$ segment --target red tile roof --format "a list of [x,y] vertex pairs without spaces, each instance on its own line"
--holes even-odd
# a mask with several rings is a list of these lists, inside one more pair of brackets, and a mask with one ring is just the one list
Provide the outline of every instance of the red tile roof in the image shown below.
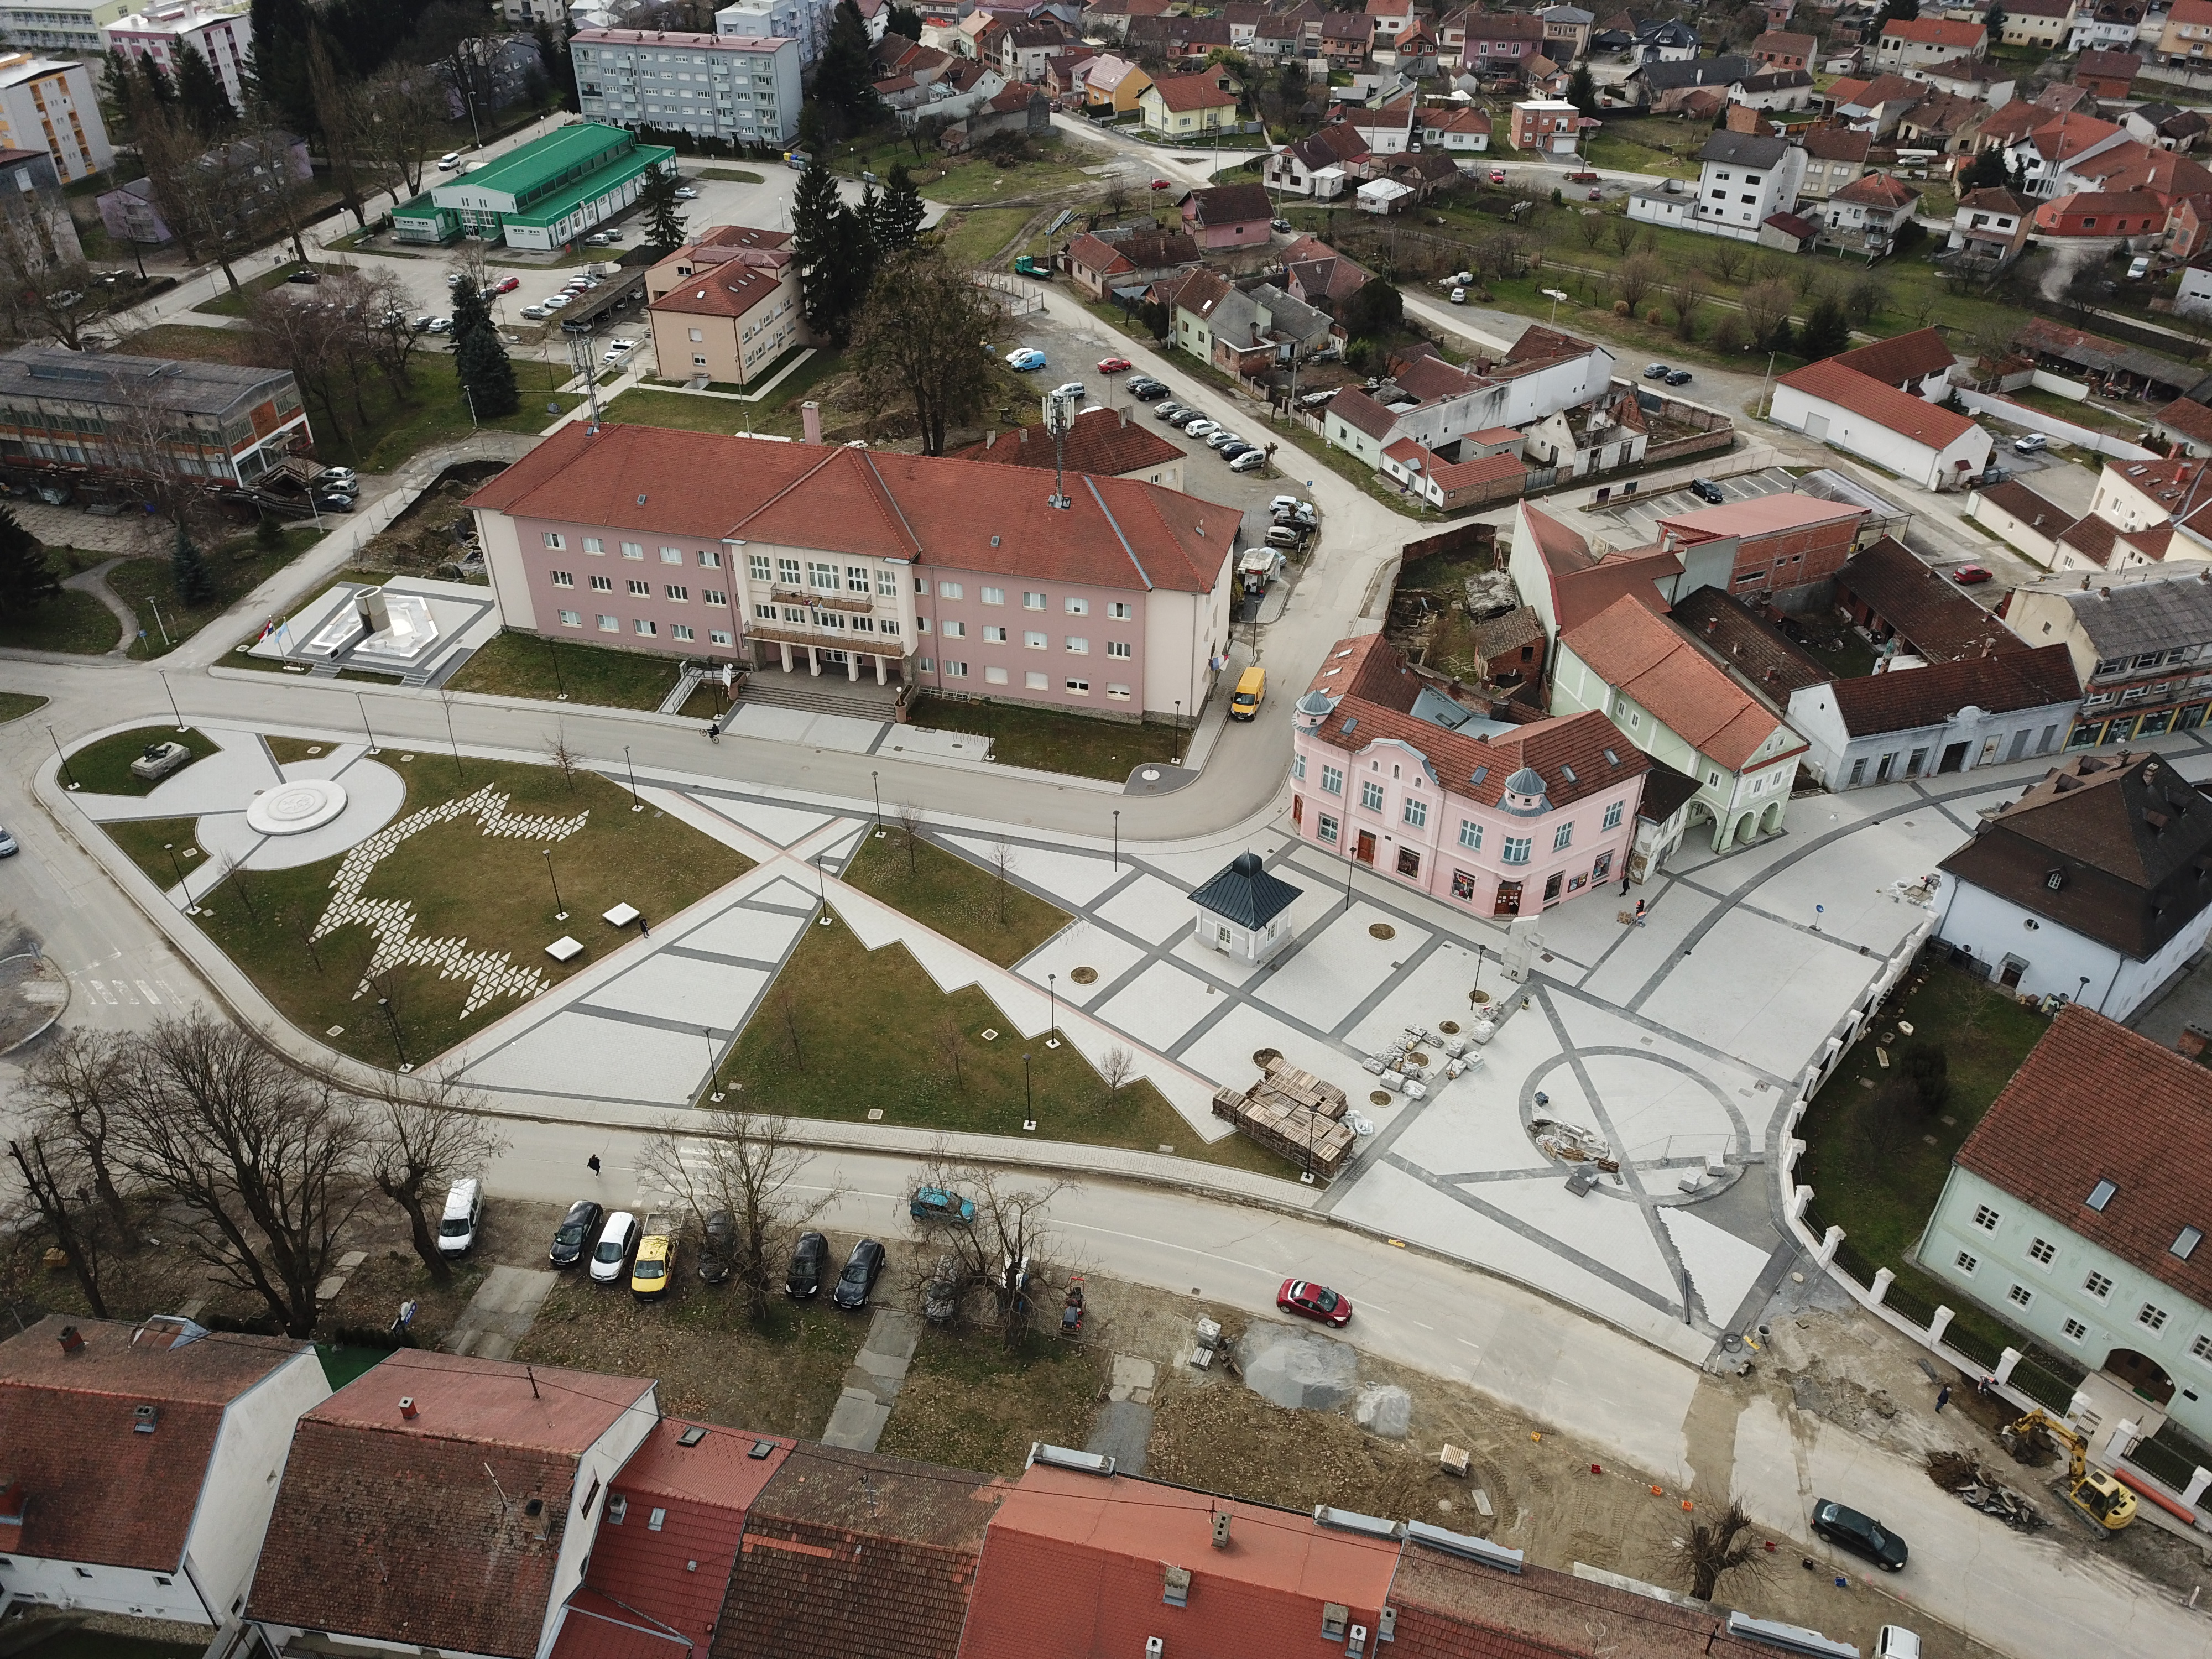
[[1072,508],[1054,509],[1030,470],[972,461],[618,425],[604,426],[595,438],[572,422],[479,490],[468,504],[541,520],[648,531],[715,539],[729,537],[1110,586],[1210,592],[1228,559],[1239,514],[1229,508],[1137,480],[1100,478],[1071,485]]
[[1874,172],[1864,174],[1832,194],[1831,200],[1850,204],[1895,209],[1904,207],[1918,199],[1921,192],[1884,173]]
[[[1162,1636],[1170,1654],[1281,1654],[1313,1644],[1328,1603],[1348,1607],[1351,1621],[1374,1631],[1400,1555],[1395,1542],[1321,1528],[1307,1516],[1124,1477],[1100,1478],[1033,1465],[1001,1503],[984,1546],[961,1659],[1036,1659],[1042,1655],[1141,1655],[1147,1638]],[[1185,1605],[1164,1604],[1164,1574],[1178,1566],[1189,1574]],[[1212,1528],[1217,1513],[1231,1517],[1227,1547],[1214,1547]]]
[[1820,160],[1864,162],[1873,143],[1871,134],[1844,128],[1820,128],[1806,133],[1802,146],[1808,157]]
[[1829,359],[1812,363],[1782,377],[1779,383],[1867,418],[1899,435],[1940,452],[1973,429],[1976,423],[1963,415],[1935,405]]
[[[2171,1050],[2078,1005],[2064,1007],[1960,1149],[1955,1162],[2201,1305],[2212,1305],[2212,1244],[2199,1244],[2186,1261],[2172,1252],[2185,1226],[2212,1234],[2212,1206],[2203,1174],[2212,1164],[2212,1073]],[[2101,1180],[2118,1188],[2101,1212],[2086,1202]]]
[[[428,1351],[402,1350],[300,1419],[251,1592],[248,1618],[386,1642],[526,1659],[539,1650],[582,1455],[632,1411],[658,1414],[652,1381],[551,1369],[467,1358]],[[403,1419],[398,1401],[413,1398],[419,1416]]]
[[[1140,422],[1129,420],[1124,412],[1106,408],[1084,410],[1072,422],[1064,444],[1065,465],[1067,471],[1107,477],[1120,477],[1181,462],[1186,453]],[[1049,469],[1055,465],[1054,445],[1042,422],[998,434],[983,442],[951,453],[949,459],[983,460],[1002,465]]]
[[[178,1327],[50,1316],[0,1344],[0,1444],[6,1448],[0,1483],[20,1482],[28,1502],[22,1526],[9,1528],[8,1551],[33,1558],[174,1573],[179,1569],[228,1405],[285,1365],[313,1352],[309,1345],[279,1339],[228,1334],[171,1345]],[[153,1434],[137,1433],[134,1408],[143,1404],[160,1410]],[[80,1350],[64,1352],[59,1335],[72,1325],[83,1342]]]
[[573,1595],[551,1659],[683,1659],[672,1644],[689,1643],[692,1652],[705,1653],[717,1626],[750,1504],[781,1464],[793,1443],[787,1439],[664,1418],[610,1483],[584,1583]]
[[2169,430],[2199,444],[2212,444],[2212,409],[2181,397],[2158,410],[2154,417],[2154,421]]
[[750,1507],[726,1611],[712,1649],[713,1659],[956,1659],[987,1527],[1008,1487],[1000,1478],[805,1443],[795,1447]]
[[1374,400],[1372,397],[1358,387],[1347,387],[1340,390],[1327,406],[1330,417],[1338,418],[1371,438],[1380,439],[1387,435],[1395,425],[1397,416]]
[[1772,1659],[1774,1649],[1754,1649],[1717,1636],[1717,1617],[1534,1565],[1511,1575],[1413,1541],[1404,1546],[1389,1598],[1398,1610],[1390,1659],[1733,1659],[1754,1654]]
[[1988,32],[1982,23],[1933,19],[1916,19],[1889,21],[1882,30],[1883,38],[1896,38],[1917,44],[1935,46],[1966,52],[1976,50],[1985,43]]
[[2141,58],[2136,52],[2086,50],[2079,54],[2075,66],[2076,81],[2085,76],[2122,80],[2131,82],[2142,66]]
[[[1745,767],[1784,723],[1662,617],[1632,599],[1622,599],[1591,620],[1561,633],[1560,644],[1573,652],[1604,684],[1632,699],[1702,754],[1735,770]],[[1802,750],[1805,744],[1785,729],[1786,742],[1761,760],[1763,765]]]
[[1892,386],[1901,387],[1906,383],[1948,372],[1957,359],[1939,330],[1926,327],[1843,352],[1828,360]]
[[697,270],[648,306],[653,312],[735,319],[780,292],[789,259],[782,257],[769,265],[731,259],[710,269]]
[[2069,649],[2062,644],[1835,680],[1830,690],[1846,730],[1856,737],[1942,723],[1969,705],[1995,714],[2078,702],[2081,691]]
[[1220,89],[1221,71],[1208,70],[1188,75],[1162,76],[1155,80],[1146,94],[1156,94],[1170,112],[1185,112],[1215,107],[1235,106],[1237,94]]
[[1860,550],[1838,572],[1838,605],[1847,606],[1847,596],[1854,596],[1915,652],[1933,662],[2027,648],[2003,622],[1960,591],[1893,538],[1884,536]]

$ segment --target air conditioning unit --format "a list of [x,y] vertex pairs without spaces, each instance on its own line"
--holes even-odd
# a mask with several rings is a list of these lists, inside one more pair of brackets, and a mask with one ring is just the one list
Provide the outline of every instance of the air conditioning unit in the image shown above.
[[1164,1639],[1158,1637],[1148,1637],[1146,1643],[1146,1659],[1163,1659],[1164,1650]]

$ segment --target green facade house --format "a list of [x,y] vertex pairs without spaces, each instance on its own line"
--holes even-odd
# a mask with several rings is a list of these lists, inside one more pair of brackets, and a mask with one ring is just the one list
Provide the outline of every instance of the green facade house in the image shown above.
[[441,245],[462,235],[501,242],[517,250],[552,252],[572,243],[630,206],[641,194],[646,173],[655,165],[673,167],[673,149],[639,143],[633,132],[592,122],[574,122],[466,173],[458,173],[393,210],[394,234],[399,241]]

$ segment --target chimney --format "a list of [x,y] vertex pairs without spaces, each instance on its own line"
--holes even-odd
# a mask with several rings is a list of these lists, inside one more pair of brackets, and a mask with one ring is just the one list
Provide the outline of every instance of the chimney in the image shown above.
[[2099,595],[2100,599],[2109,599],[2112,589],[2107,586],[2100,587]]
[[71,1325],[64,1327],[59,1334],[58,1340],[64,1353],[73,1356],[82,1352],[85,1346],[84,1340],[76,1327]]
[[403,1419],[410,1421],[416,1419],[419,1414],[414,1398],[410,1396],[402,1396],[399,1401],[399,1410]]
[[1706,630],[1709,635],[1717,634],[1718,619],[1717,616],[1709,616],[1706,621]]
[[1026,444],[1029,428],[1025,426],[1018,429],[1018,442],[1023,445]]
[[823,443],[821,415],[818,402],[808,400],[802,404],[802,413],[804,441],[812,446]]

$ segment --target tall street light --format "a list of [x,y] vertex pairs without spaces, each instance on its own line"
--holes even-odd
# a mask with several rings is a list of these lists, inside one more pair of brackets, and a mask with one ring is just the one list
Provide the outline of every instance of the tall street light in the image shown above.
[[568,915],[559,891],[556,875],[551,863],[550,848],[541,848],[556,907],[554,918],[556,921],[566,921]]
[[638,796],[634,765],[631,757],[630,746],[626,744],[623,749],[633,799],[632,811],[635,812],[643,811],[642,802]]
[[366,712],[365,702],[361,693],[356,691],[355,695],[363,723],[368,742],[367,754],[372,757],[381,753]]

